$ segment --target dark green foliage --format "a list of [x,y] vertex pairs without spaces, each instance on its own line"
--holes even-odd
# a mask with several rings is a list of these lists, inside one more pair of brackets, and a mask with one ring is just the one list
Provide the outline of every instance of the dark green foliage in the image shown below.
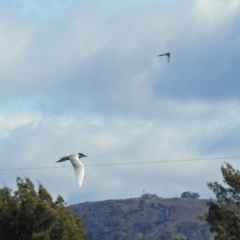
[[32,182],[28,178],[22,179],[17,177],[17,184],[18,190],[12,194],[12,190],[7,187],[0,188],[0,240],[7,240],[11,239],[18,240],[63,240],[81,240],[86,239],[85,236],[81,219],[75,216],[65,207],[65,203],[62,197],[58,196],[56,201],[54,202],[52,198],[45,188],[40,183],[37,191],[35,190]]
[[227,186],[223,186],[217,182],[213,182],[208,183],[209,188],[216,194],[217,201],[209,201],[207,204],[209,207],[208,213],[202,218],[206,221],[211,225],[210,231],[216,233],[215,240],[224,240],[228,239],[231,240],[235,239],[239,239],[240,233],[240,172],[234,169],[230,164],[226,163],[227,164],[221,166],[222,176],[223,174],[223,181]]
[[190,199],[197,199],[201,196],[197,193],[191,192],[189,191],[185,191],[187,192],[183,192],[181,195],[181,198]]

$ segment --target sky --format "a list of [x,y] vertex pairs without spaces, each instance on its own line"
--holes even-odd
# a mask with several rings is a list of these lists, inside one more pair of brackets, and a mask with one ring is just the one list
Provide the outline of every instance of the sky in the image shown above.
[[[215,197],[207,186],[207,182],[218,181],[222,184],[221,165],[228,161],[236,170],[240,168],[240,158],[239,148],[240,132],[240,67],[240,0],[131,0],[125,1],[108,0],[94,1],[60,0],[48,1],[12,0],[0,2],[0,143],[1,147],[0,178],[1,185],[16,190],[16,176],[30,178],[37,186],[40,181],[54,198],[60,193],[68,204],[111,199],[119,199],[139,197],[144,193],[150,193],[166,198],[179,197],[183,191],[197,192],[203,198]],[[79,188],[70,162],[54,163],[63,155],[78,152],[88,155],[82,161],[85,165],[85,173],[83,185]],[[156,57],[165,52],[171,52],[170,64],[165,57]],[[203,159],[200,161],[182,161],[180,160]],[[135,164],[117,164],[119,163],[139,163]]]

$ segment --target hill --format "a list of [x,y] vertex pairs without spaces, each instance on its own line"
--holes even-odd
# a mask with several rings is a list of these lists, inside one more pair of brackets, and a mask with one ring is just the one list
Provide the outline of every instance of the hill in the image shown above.
[[206,200],[198,199],[191,199],[175,198],[167,199],[161,198],[154,194],[145,194],[138,198],[134,198],[122,200],[109,200],[97,202],[87,202],[69,206],[73,213],[82,218],[84,222],[86,230],[89,240],[98,240],[102,239],[113,240],[128,240],[132,239],[136,240],[140,239],[149,240],[168,240],[176,238],[176,237],[191,240],[210,240],[214,239],[213,235],[209,233],[209,226],[205,223],[198,220],[197,217],[207,211]]

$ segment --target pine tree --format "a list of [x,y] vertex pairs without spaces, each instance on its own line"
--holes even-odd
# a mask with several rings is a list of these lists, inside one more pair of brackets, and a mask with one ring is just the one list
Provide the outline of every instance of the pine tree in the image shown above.
[[0,240],[7,240],[11,239],[22,240],[84,240],[86,237],[81,219],[73,215],[70,210],[65,207],[64,199],[59,195],[54,202],[51,196],[44,187],[40,183],[37,191],[35,190],[34,185],[29,178],[23,179],[19,177],[17,179],[17,184],[18,190],[12,193],[12,190],[5,186],[0,189]]
[[239,239],[240,233],[240,173],[237,169],[236,171],[229,163],[225,163],[227,164],[221,166],[221,169],[223,177],[223,182],[228,186],[224,186],[216,182],[212,182],[208,183],[208,187],[215,193],[217,200],[212,200],[207,203],[209,210],[203,218],[203,219],[210,224],[210,231],[216,233],[215,239],[218,240],[235,239]]

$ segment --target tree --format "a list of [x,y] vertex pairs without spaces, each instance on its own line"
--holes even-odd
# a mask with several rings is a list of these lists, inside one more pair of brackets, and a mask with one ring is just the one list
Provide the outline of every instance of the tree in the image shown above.
[[82,240],[86,239],[81,219],[73,215],[70,210],[65,207],[64,199],[60,196],[57,197],[56,201],[53,201],[51,196],[43,186],[39,183],[38,191],[36,191],[32,182],[28,178],[22,179],[19,176],[16,180],[18,189],[12,194],[12,190],[5,186],[0,189],[0,239],[3,240],[15,239],[24,240],[78,240]]
[[184,221],[182,221],[176,225],[177,233],[182,235],[188,240],[188,239],[195,240],[205,240],[209,239],[209,237],[207,233],[209,232],[207,226],[204,226],[208,224],[202,224],[198,222]]
[[208,213],[204,214],[206,215],[201,218],[210,224],[210,231],[216,233],[215,240],[235,239],[239,239],[240,233],[240,172],[232,167],[229,163],[224,163],[226,164],[221,166],[221,169],[223,177],[223,181],[227,186],[223,186],[217,182],[210,182],[206,185],[213,191],[216,196],[217,200],[211,200],[206,203],[209,207]]
[[187,192],[183,192],[181,195],[181,198],[190,199],[197,199],[201,196],[197,193],[191,192],[189,191],[185,191]]

